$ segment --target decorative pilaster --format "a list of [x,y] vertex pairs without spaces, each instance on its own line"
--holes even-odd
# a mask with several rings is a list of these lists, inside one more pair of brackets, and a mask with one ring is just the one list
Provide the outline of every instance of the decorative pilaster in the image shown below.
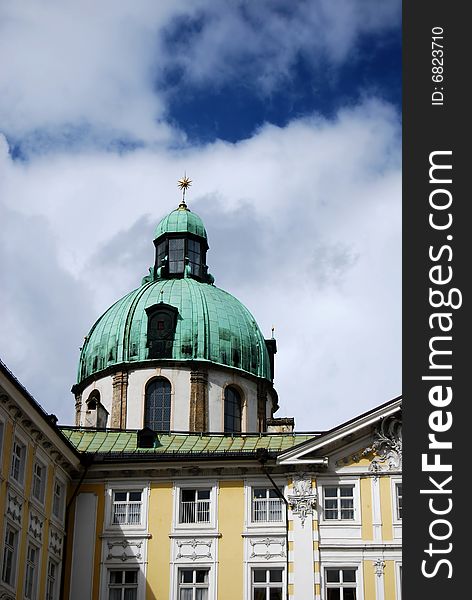
[[258,381],[257,386],[257,412],[258,432],[265,432],[267,427],[266,420],[266,410],[267,392],[265,383],[262,381]]
[[75,423],[76,427],[81,425],[80,419],[81,420],[82,397],[82,393],[76,393],[75,396]]
[[189,431],[198,432],[204,432],[208,430],[208,418],[207,414],[208,398],[208,374],[200,371],[192,371],[190,374],[190,408]]
[[111,416],[111,427],[115,428],[126,429],[127,398],[128,378],[128,373],[124,371],[119,371],[113,377],[113,392]]

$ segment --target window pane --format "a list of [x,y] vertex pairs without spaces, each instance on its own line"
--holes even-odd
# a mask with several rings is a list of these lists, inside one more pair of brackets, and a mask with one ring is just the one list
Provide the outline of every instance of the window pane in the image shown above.
[[181,570],[181,575],[180,579],[181,583],[192,583],[193,581],[193,571],[191,570]]
[[327,497],[336,497],[337,495],[337,488],[335,487],[328,487],[324,488],[324,496]]
[[113,589],[109,589],[109,600],[122,600],[121,595],[121,589],[111,588]]
[[137,571],[133,570],[129,570],[125,571],[125,583],[137,583]]
[[343,591],[343,600],[356,600],[356,590],[353,588],[344,588]]
[[253,591],[253,600],[266,600],[266,592],[265,588],[255,588]]
[[270,590],[270,594],[269,596],[270,600],[282,600],[282,588],[271,588]]
[[126,492],[115,492],[114,497],[115,495],[115,501],[126,501]]
[[253,572],[253,581],[257,583],[264,583],[267,581],[266,576],[267,578],[266,570],[260,569],[255,569]]
[[141,492],[130,492],[129,497],[130,501],[141,501]]
[[336,509],[337,507],[337,500],[326,500],[325,503],[325,508],[328,509]]
[[343,569],[342,572],[343,582],[355,582],[356,580],[356,570],[354,569]]
[[353,487],[351,486],[344,486],[340,488],[341,496],[353,496]]
[[210,498],[210,490],[198,490],[198,499],[203,500],[209,500]]
[[110,573],[110,583],[113,584],[122,583],[123,571],[119,570],[111,570]]
[[196,491],[195,490],[187,489],[183,489],[181,492],[181,497],[183,502],[191,502],[195,501],[195,495]]
[[340,589],[338,588],[328,588],[327,591],[327,600],[340,600]]
[[196,583],[206,583],[208,580],[208,571],[206,570],[197,570],[195,579]]
[[179,600],[193,600],[193,590],[191,589],[180,589],[180,595]]
[[344,499],[341,499],[341,508],[353,508],[353,500],[352,498],[346,499],[342,498]]
[[340,580],[340,573],[338,569],[327,569],[326,572],[326,578],[327,582],[331,583],[334,582],[339,582]]
[[282,582],[282,569],[270,569],[270,582]]
[[266,494],[267,490],[264,488],[255,488],[253,491],[254,498],[266,498]]
[[208,596],[208,591],[209,590],[200,588],[201,589],[196,589],[195,600],[207,600]]
[[132,588],[134,589],[125,589],[124,592],[124,600],[137,600],[137,588]]

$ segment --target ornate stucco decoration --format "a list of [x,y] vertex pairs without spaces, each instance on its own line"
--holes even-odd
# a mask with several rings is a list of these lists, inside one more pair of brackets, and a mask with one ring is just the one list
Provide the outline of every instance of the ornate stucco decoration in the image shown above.
[[29,520],[29,526],[28,530],[31,535],[38,541],[42,541],[42,536],[44,521],[36,514],[30,511]]
[[52,527],[50,527],[49,534],[49,550],[58,557],[60,558],[62,557],[63,539],[63,535],[59,531]]
[[[190,539],[177,540],[176,543],[178,548],[178,552],[175,559],[185,558],[194,561],[201,558],[212,559],[211,550],[212,540],[199,540],[195,538]],[[208,551],[205,553],[199,553],[197,549],[201,546],[206,547]],[[188,547],[192,549],[191,551],[185,553],[185,547]]]
[[[123,562],[130,559],[136,559],[138,560],[142,558],[141,551],[143,541],[132,541],[125,539],[121,539],[119,540],[112,540],[107,542],[108,551],[107,560],[114,559],[119,559],[123,561]],[[122,548],[123,552],[117,554],[113,553],[113,548]],[[126,549],[131,549],[131,554],[126,553]],[[135,547],[137,551],[134,555],[132,548]]]
[[402,422],[397,416],[391,416],[381,420],[375,431],[373,444],[364,450],[362,454],[364,456],[370,453],[375,454],[368,469],[375,473],[401,470],[402,466]]
[[[278,557],[285,557],[285,539],[281,538],[275,538],[268,537],[264,538],[253,538],[249,540],[252,550],[250,558],[263,558],[267,560]],[[265,546],[265,550],[257,551],[257,546]]]
[[376,575],[380,578],[384,573],[385,565],[386,565],[385,561],[380,558],[377,558],[373,563],[374,570]]
[[295,476],[293,483],[293,492],[288,497],[288,501],[293,513],[299,516],[301,520],[302,527],[304,527],[305,521],[308,515],[313,513],[316,503],[317,495],[316,490],[312,488],[311,476],[306,476],[303,474],[300,476]]
[[15,494],[8,492],[8,502],[7,506],[6,513],[12,520],[17,522],[21,525],[22,519],[22,514],[23,502],[21,498]]

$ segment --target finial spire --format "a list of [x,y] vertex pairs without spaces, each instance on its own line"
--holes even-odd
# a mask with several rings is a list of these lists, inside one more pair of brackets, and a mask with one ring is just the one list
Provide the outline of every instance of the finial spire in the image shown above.
[[182,200],[178,208],[181,210],[187,210],[187,206],[185,202],[185,194],[187,189],[191,186],[192,182],[192,180],[186,176],[186,173],[184,173],[184,177],[178,180],[178,186],[182,191],[183,195],[182,196]]

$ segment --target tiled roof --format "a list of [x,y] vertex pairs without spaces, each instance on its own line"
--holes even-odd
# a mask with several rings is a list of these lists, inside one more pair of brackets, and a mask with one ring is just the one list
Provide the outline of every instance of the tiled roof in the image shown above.
[[137,448],[137,431],[95,430],[63,427],[62,432],[79,452],[88,453],[135,454],[176,455],[194,455],[205,456],[225,454],[237,455],[251,454],[260,449],[266,449],[271,452],[278,453],[289,449],[316,436],[316,434],[258,434],[236,435],[172,433],[159,434],[156,448]]

